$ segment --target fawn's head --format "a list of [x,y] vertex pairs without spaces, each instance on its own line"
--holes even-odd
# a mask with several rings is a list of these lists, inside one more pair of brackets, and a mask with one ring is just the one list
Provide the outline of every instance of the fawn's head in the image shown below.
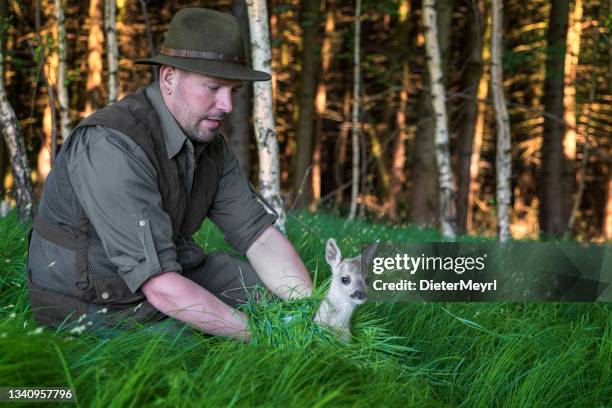
[[[332,272],[332,281],[330,289],[334,291],[338,296],[356,305],[364,303],[367,299],[366,271],[362,271],[361,264],[361,255],[351,258],[342,258],[341,252],[335,240],[331,238],[327,241],[326,248],[326,262],[330,265]],[[376,246],[367,248],[366,259],[375,251]]]

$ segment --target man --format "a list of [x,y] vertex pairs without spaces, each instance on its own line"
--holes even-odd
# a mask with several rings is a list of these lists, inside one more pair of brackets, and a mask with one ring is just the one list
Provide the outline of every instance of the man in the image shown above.
[[[173,317],[209,333],[248,341],[250,337],[245,315],[233,308],[247,299],[253,286],[261,282],[282,299],[311,295],[312,283],[304,265],[291,244],[272,225],[277,216],[268,213],[257,200],[226,141],[217,131],[222,120],[232,109],[232,94],[246,81],[270,80],[269,74],[250,69],[246,64],[244,43],[236,19],[230,15],[199,8],[189,8],[176,13],[158,56],[136,62],[160,65],[158,81],[93,114],[78,125],[63,146],[46,181],[29,248],[28,271],[32,308],[37,322],[57,326],[68,321],[114,324],[128,317],[140,321]],[[226,239],[235,250],[249,259],[248,263],[218,251],[205,255],[191,238],[207,216],[224,232]]]

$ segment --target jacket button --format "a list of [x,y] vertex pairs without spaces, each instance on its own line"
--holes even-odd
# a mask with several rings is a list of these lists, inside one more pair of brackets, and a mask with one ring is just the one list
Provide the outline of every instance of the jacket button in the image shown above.
[[144,227],[146,224],[145,220],[140,220],[138,224],[139,224],[140,227]]
[[101,297],[103,298],[101,299],[107,300],[110,296],[108,292],[102,292]]

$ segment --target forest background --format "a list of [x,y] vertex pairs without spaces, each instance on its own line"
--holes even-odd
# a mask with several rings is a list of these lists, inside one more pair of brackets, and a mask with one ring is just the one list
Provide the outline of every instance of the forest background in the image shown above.
[[[573,237],[578,240],[603,241],[612,239],[612,119],[612,49],[610,42],[612,4],[605,0],[541,0],[527,1],[447,0],[435,2],[436,27],[433,31],[439,47],[438,69],[447,113],[448,153],[452,194],[452,222],[455,233],[494,236],[498,227],[497,169],[499,128],[493,94],[491,40],[501,38],[502,87],[509,118],[511,167],[509,179],[509,227],[512,238]],[[281,198],[286,209],[307,208],[351,214],[351,202],[357,207],[357,215],[368,219],[439,227],[441,191],[436,152],[435,91],[429,80],[428,31],[423,12],[431,1],[409,0],[350,1],[340,0],[271,0],[266,3],[270,36],[273,108],[279,152]],[[52,145],[61,143],[73,126],[90,113],[152,81],[156,71],[132,61],[156,53],[173,15],[183,7],[202,6],[236,14],[248,36],[247,4],[243,0],[206,2],[138,0],[40,0],[30,1],[0,0],[2,39],[3,123],[7,116],[5,105],[15,110],[23,152],[0,140],[3,206],[14,205],[19,155],[26,157],[37,197],[53,162]],[[253,93],[248,86],[234,100],[234,111],[223,126],[246,174],[257,184],[260,162],[251,118]],[[354,140],[358,140],[359,177],[356,196],[352,196]],[[493,5],[504,5],[501,24],[493,26]]]

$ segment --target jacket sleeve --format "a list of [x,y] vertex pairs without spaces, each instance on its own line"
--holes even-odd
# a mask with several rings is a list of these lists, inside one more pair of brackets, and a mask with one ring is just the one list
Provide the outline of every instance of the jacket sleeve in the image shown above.
[[214,200],[208,215],[212,222],[218,226],[224,234],[226,240],[240,255],[245,255],[252,244],[267,227],[273,224],[278,219],[276,215],[268,213],[263,206],[257,199],[250,187],[248,180],[241,170],[237,158],[226,142],[224,140],[224,152],[223,171]]

